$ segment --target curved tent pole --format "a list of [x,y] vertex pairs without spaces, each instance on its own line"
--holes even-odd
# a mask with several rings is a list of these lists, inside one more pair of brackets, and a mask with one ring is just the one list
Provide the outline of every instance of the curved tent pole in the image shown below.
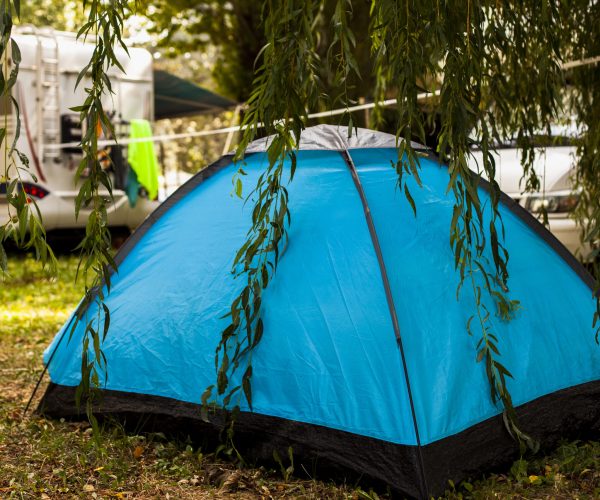
[[348,167],[363,206],[365,218],[367,223],[372,242],[377,258],[394,331],[401,358],[411,410],[411,414],[417,443],[417,451],[420,475],[420,486],[422,498],[429,498],[429,489],[427,483],[422,447],[418,429],[416,414],[409,377],[405,354],[401,337],[398,319],[392,295],[391,289],[383,256],[367,199],[354,164],[347,150],[342,150],[340,153]]

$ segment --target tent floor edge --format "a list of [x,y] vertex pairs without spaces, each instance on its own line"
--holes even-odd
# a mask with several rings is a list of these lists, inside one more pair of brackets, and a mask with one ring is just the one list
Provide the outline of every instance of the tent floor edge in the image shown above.
[[[243,411],[236,424],[236,442],[245,458],[273,466],[273,449],[286,458],[288,446],[292,446],[296,472],[304,470],[311,478],[332,479],[352,485],[372,486],[384,492],[389,485],[394,496],[418,498],[420,494],[417,447],[397,444],[326,427]],[[457,484],[463,480],[478,480],[484,472],[502,472],[519,457],[518,446],[505,429],[501,416],[494,416],[459,433],[422,446],[431,495],[439,496],[448,488],[448,478]],[[200,406],[159,396],[104,390],[96,414],[100,419],[117,421],[129,431],[142,432],[161,432],[172,438],[191,439],[196,444],[214,449],[225,418],[223,412],[212,415],[210,425],[200,420]],[[564,389],[517,407],[517,413],[524,429],[542,442],[543,451],[551,451],[563,439],[600,439],[600,381],[595,381]],[[85,415],[77,411],[74,402],[76,388],[50,383],[37,411],[49,417],[84,421]]]
[[[423,446],[423,451],[427,473],[433,491],[440,493],[448,486],[447,479],[453,479],[456,485],[461,480],[477,480],[482,478],[483,472],[505,472],[512,463],[519,458],[519,448],[517,442],[508,434],[500,414],[472,426],[459,433]],[[594,381],[570,387],[541,397],[517,407],[517,415],[522,429],[541,442],[541,452],[551,453],[563,440],[600,440],[600,381]]]
[[[397,444],[332,428],[249,412],[241,412],[235,423],[235,445],[246,461],[252,464],[264,464],[278,470],[279,466],[272,460],[275,449],[287,464],[288,448],[292,447],[296,475],[325,481],[333,480],[339,484],[346,484],[352,487],[359,484],[364,488],[371,487],[380,492],[390,491],[394,498],[420,498],[417,446]],[[94,414],[100,421],[119,422],[128,432],[143,433],[160,432],[173,439],[191,442],[205,450],[214,450],[219,443],[218,436],[226,421],[225,412],[210,413],[210,424],[200,419],[200,405],[164,397],[102,389]],[[36,411],[47,417],[77,421],[86,420],[84,411],[78,412],[74,402],[76,388],[50,383]]]

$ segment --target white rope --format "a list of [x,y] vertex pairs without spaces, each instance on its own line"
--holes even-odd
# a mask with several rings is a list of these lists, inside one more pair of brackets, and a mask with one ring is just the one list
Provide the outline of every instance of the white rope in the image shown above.
[[[122,139],[117,141],[113,139],[109,140],[102,140],[98,141],[97,146],[100,148],[108,146],[132,144],[132,143],[157,142],[164,142],[192,137],[198,137],[223,134],[240,130],[245,127],[236,126],[224,128],[186,133],[159,135],[146,138]],[[63,149],[68,148],[81,147],[81,142],[68,142],[70,143],[52,144],[44,145],[44,149]]]
[[561,64],[561,69],[569,69],[581,66],[589,65],[594,64],[600,62],[600,55],[595,57],[591,57],[578,60],[571,61]]
[[[223,149],[222,154],[223,156],[228,153],[231,149],[231,147],[235,133],[235,131],[230,131],[227,135],[225,143]],[[240,113],[242,109],[242,105],[238,104],[235,108],[233,115],[232,123],[237,123],[239,120]]]
[[[196,137],[203,137],[224,134],[229,134],[248,128],[240,125],[223,128],[174,134],[158,135],[146,138],[122,139],[115,141],[114,139],[108,140],[100,140],[97,144],[99,148],[116,145],[125,145],[134,143],[155,142],[165,142]],[[314,113],[307,115],[309,119],[326,117],[340,115],[351,112],[375,108],[377,106],[385,107],[397,104],[396,98],[383,101],[363,104],[349,107]],[[81,142],[68,142],[70,143],[52,144],[44,145],[44,149],[51,150],[80,147]],[[417,100],[425,100],[439,95],[439,90],[431,93],[422,93],[417,95]],[[261,129],[264,125],[260,123],[256,126]]]

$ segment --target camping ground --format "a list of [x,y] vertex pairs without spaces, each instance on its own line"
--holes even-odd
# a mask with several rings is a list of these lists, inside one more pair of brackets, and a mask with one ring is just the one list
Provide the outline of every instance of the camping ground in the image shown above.
[[[200,450],[184,442],[173,442],[160,435],[129,435],[117,426],[106,426],[99,444],[95,443],[89,425],[48,420],[30,411],[25,417],[23,411],[42,368],[41,356],[45,347],[80,299],[81,291],[74,281],[77,263],[76,257],[60,257],[56,278],[48,277],[31,257],[13,255],[9,260],[9,275],[5,277],[0,294],[0,498],[307,498],[387,498],[384,491],[371,491],[366,485],[326,483],[291,470],[289,457],[282,458],[279,466],[272,469],[248,466],[240,467],[222,457],[215,457],[213,450]],[[600,443],[592,442],[566,443],[547,457],[532,457],[516,462],[510,470],[500,471],[486,479],[448,487],[447,498],[598,498],[600,494]],[[37,397],[43,392],[43,383]]]

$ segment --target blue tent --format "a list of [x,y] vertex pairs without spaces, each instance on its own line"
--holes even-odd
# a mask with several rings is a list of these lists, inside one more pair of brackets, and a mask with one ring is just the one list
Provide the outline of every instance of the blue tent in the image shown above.
[[[241,410],[235,429],[248,457],[264,458],[292,446],[298,470],[327,470],[384,483],[400,494],[417,497],[443,492],[448,479],[461,480],[514,460],[518,449],[503,425],[500,407],[491,401],[484,363],[476,363],[477,335],[469,336],[464,328],[474,309],[474,297],[466,288],[456,298],[457,274],[448,237],[454,199],[447,193],[448,169],[427,152],[421,161],[422,188],[410,185],[417,209],[417,217],[396,185],[394,136],[359,129],[349,140],[345,129],[322,125],[305,130],[299,150],[296,176],[288,188],[292,219],[287,246],[276,275],[263,296],[264,337],[253,356],[253,412],[240,397]],[[232,261],[250,226],[251,205],[230,195],[235,166],[227,155],[191,179],[154,212],[117,254],[119,269],[106,302],[111,312],[110,329],[103,346],[110,369],[98,415],[111,415],[164,430],[214,437],[211,425],[200,420],[199,403],[204,389],[215,382],[214,353],[232,301],[244,284],[231,275]],[[600,348],[595,344],[592,319],[595,308],[591,278],[557,240],[516,203],[504,195],[500,208],[506,230],[506,246],[510,253],[510,296],[522,303],[514,321],[490,320],[500,340],[501,360],[515,377],[508,383],[523,429],[549,446],[562,437],[583,437],[600,429]],[[81,338],[86,323],[97,311],[90,306],[69,342],[70,319],[44,355],[52,379],[40,407],[50,416],[77,417],[73,394],[80,381]],[[267,163],[264,139],[251,144],[245,160],[246,186],[252,186]],[[481,198],[488,201],[486,185],[481,182]]]

